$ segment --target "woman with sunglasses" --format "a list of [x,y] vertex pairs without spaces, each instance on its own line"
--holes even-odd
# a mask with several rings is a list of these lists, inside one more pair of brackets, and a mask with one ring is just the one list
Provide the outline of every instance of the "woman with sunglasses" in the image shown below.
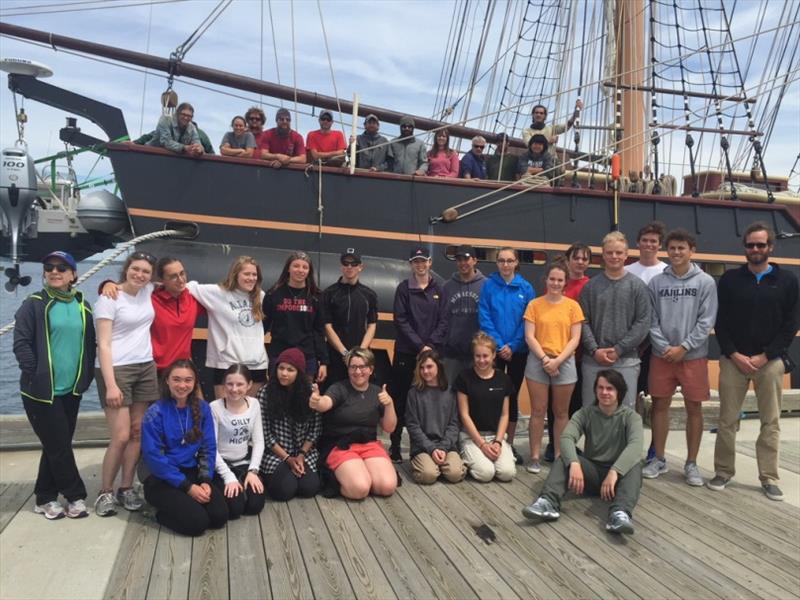
[[247,124],[244,117],[240,116],[235,116],[231,123],[232,131],[226,132],[220,144],[220,154],[226,156],[250,158],[253,154],[256,144],[253,134],[247,130]]
[[518,416],[518,394],[524,375],[528,351],[524,334],[523,315],[528,304],[536,295],[531,284],[519,274],[519,256],[515,248],[505,247],[498,250],[496,261],[499,270],[489,277],[482,289],[479,301],[479,321],[480,329],[492,337],[497,345],[497,367],[508,374],[513,384],[515,392],[511,395],[509,411],[508,442],[511,446],[517,464],[523,464],[522,458],[513,446]]
[[436,134],[433,147],[428,153],[428,176],[436,177],[457,178],[459,173],[459,164],[458,153],[453,150],[449,147],[449,142],[450,136],[447,129],[441,129]]
[[271,332],[269,352],[274,367],[276,368],[275,359],[280,353],[289,348],[299,348],[303,353],[307,362],[306,373],[318,382],[325,381],[327,374],[328,354],[324,334],[324,323],[320,312],[321,302],[321,292],[316,282],[313,264],[309,255],[304,252],[298,251],[291,253],[287,258],[279,278],[266,294],[263,302],[264,330]]
[[[72,444],[82,394],[89,386],[94,376],[95,338],[91,309],[81,293],[71,287],[77,278],[77,265],[71,254],[56,250],[43,259],[44,288],[26,299],[16,312],[13,348],[21,372],[20,385],[23,404],[30,423],[43,448],[34,489],[35,499],[34,511],[50,520],[64,517],[79,518],[88,516],[85,501],[87,492],[76,465]],[[67,503],[66,509],[57,499],[60,492]]]
[[[122,267],[119,297],[115,300],[101,296],[95,305],[94,315],[97,334],[97,368],[95,373],[100,403],[105,412],[110,434],[110,441],[103,460],[101,488],[95,504],[95,511],[98,516],[110,516],[116,514],[117,503],[130,511],[139,510],[144,504],[132,485],[140,453],[140,429],[142,418],[150,403],[159,398],[156,367],[153,357],[150,329],[155,313],[151,299],[153,288],[151,281],[156,260],[152,255],[136,251],[128,257]],[[120,486],[115,496],[113,486],[121,468]]]
[[260,265],[251,256],[239,256],[231,265],[225,279],[218,284],[201,284],[195,281],[188,282],[187,289],[208,312],[208,335],[206,359],[206,366],[213,370],[214,398],[222,398],[225,392],[224,379],[228,368],[234,364],[242,364],[248,367],[253,381],[248,395],[255,396],[267,379],[268,358],[264,347],[262,322],[263,318],[262,305],[264,294],[261,288],[263,277]]
[[348,379],[338,382],[329,388],[325,395],[321,395],[315,385],[309,401],[311,409],[323,414],[323,434],[319,442],[320,459],[335,478],[342,496],[356,500],[365,498],[370,493],[381,496],[391,496],[397,487],[397,474],[384,446],[377,438],[377,426],[380,425],[384,432],[391,433],[396,426],[397,418],[392,399],[386,390],[386,384],[381,388],[369,382],[375,366],[374,354],[368,349],[353,348],[347,354]]

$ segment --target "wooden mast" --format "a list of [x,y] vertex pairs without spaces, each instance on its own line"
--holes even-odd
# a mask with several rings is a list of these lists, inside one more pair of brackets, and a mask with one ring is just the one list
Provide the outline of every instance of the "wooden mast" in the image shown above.
[[624,133],[620,148],[622,174],[627,175],[631,172],[640,173],[644,170],[645,158],[647,153],[645,92],[641,90],[646,83],[644,26],[645,10],[645,0],[616,0],[616,10],[617,52],[616,63],[618,84],[622,92],[622,125]]

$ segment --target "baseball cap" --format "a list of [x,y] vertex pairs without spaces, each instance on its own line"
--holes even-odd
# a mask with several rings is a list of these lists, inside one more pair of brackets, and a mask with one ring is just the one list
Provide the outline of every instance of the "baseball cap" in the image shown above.
[[457,257],[471,258],[476,256],[475,250],[472,246],[468,245],[460,245],[455,249],[454,257],[459,258]]
[[61,251],[53,251],[46,256],[42,259],[42,263],[46,263],[50,258],[57,258],[61,260],[69,266],[73,271],[77,271],[77,264],[73,256],[67,252]]
[[379,119],[378,118],[375,114],[367,114],[364,120],[365,124],[366,123],[372,120],[373,120],[378,123],[380,123]]
[[347,248],[340,256],[340,262],[344,263],[348,259],[354,262],[359,264],[362,262],[361,257],[357,250],[353,248]]
[[329,117],[332,121],[333,119],[333,115],[331,111],[327,110],[324,110],[319,113],[319,119],[321,119],[325,116]]
[[419,246],[414,248],[411,252],[409,256],[409,261],[412,261],[416,259],[421,259],[430,260],[430,253],[424,246]]

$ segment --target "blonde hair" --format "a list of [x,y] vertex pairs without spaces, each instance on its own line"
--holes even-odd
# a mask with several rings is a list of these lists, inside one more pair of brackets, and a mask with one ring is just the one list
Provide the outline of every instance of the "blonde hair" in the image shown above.
[[611,231],[603,238],[602,243],[603,248],[608,244],[615,242],[620,242],[624,244],[628,249],[628,242],[626,236],[622,232],[618,231]]
[[262,321],[264,316],[261,299],[263,277],[260,265],[252,257],[243,255],[238,257],[231,265],[226,278],[218,284],[224,289],[230,291],[235,291],[238,287],[237,281],[239,273],[243,270],[244,266],[249,264],[255,266],[257,273],[257,281],[253,290],[248,294],[251,301],[253,318],[258,322]]
[[374,368],[375,364],[375,357],[373,352],[369,348],[354,347],[348,351],[345,357],[345,363],[349,368],[352,358],[359,358],[363,360],[369,368]]
[[497,349],[497,344],[493,337],[486,333],[482,331],[478,331],[473,337],[471,341],[471,349],[473,353],[478,346],[485,346],[491,349],[492,352],[495,353]]

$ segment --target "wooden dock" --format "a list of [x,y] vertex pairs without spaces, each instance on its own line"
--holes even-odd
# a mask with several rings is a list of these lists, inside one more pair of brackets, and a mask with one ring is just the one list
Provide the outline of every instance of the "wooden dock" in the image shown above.
[[[260,517],[245,517],[193,540],[160,528],[148,511],[129,515],[104,596],[113,599],[164,598],[214,599],[445,598],[777,598],[800,598],[800,508],[767,501],[756,488],[737,484],[722,493],[686,486],[680,474],[672,471],[655,481],[646,481],[634,518],[636,530],[634,536],[619,537],[605,533],[606,506],[597,499],[570,498],[564,504],[560,521],[533,525],[521,517],[520,510],[540,488],[547,472],[533,476],[520,469],[512,483],[479,484],[469,480],[455,485],[440,483],[425,487],[414,484],[403,467],[403,484],[391,498],[370,498],[360,502],[321,498],[294,500],[288,503],[269,502]],[[0,534],[19,512],[30,510],[32,482],[19,482],[0,485]]]

